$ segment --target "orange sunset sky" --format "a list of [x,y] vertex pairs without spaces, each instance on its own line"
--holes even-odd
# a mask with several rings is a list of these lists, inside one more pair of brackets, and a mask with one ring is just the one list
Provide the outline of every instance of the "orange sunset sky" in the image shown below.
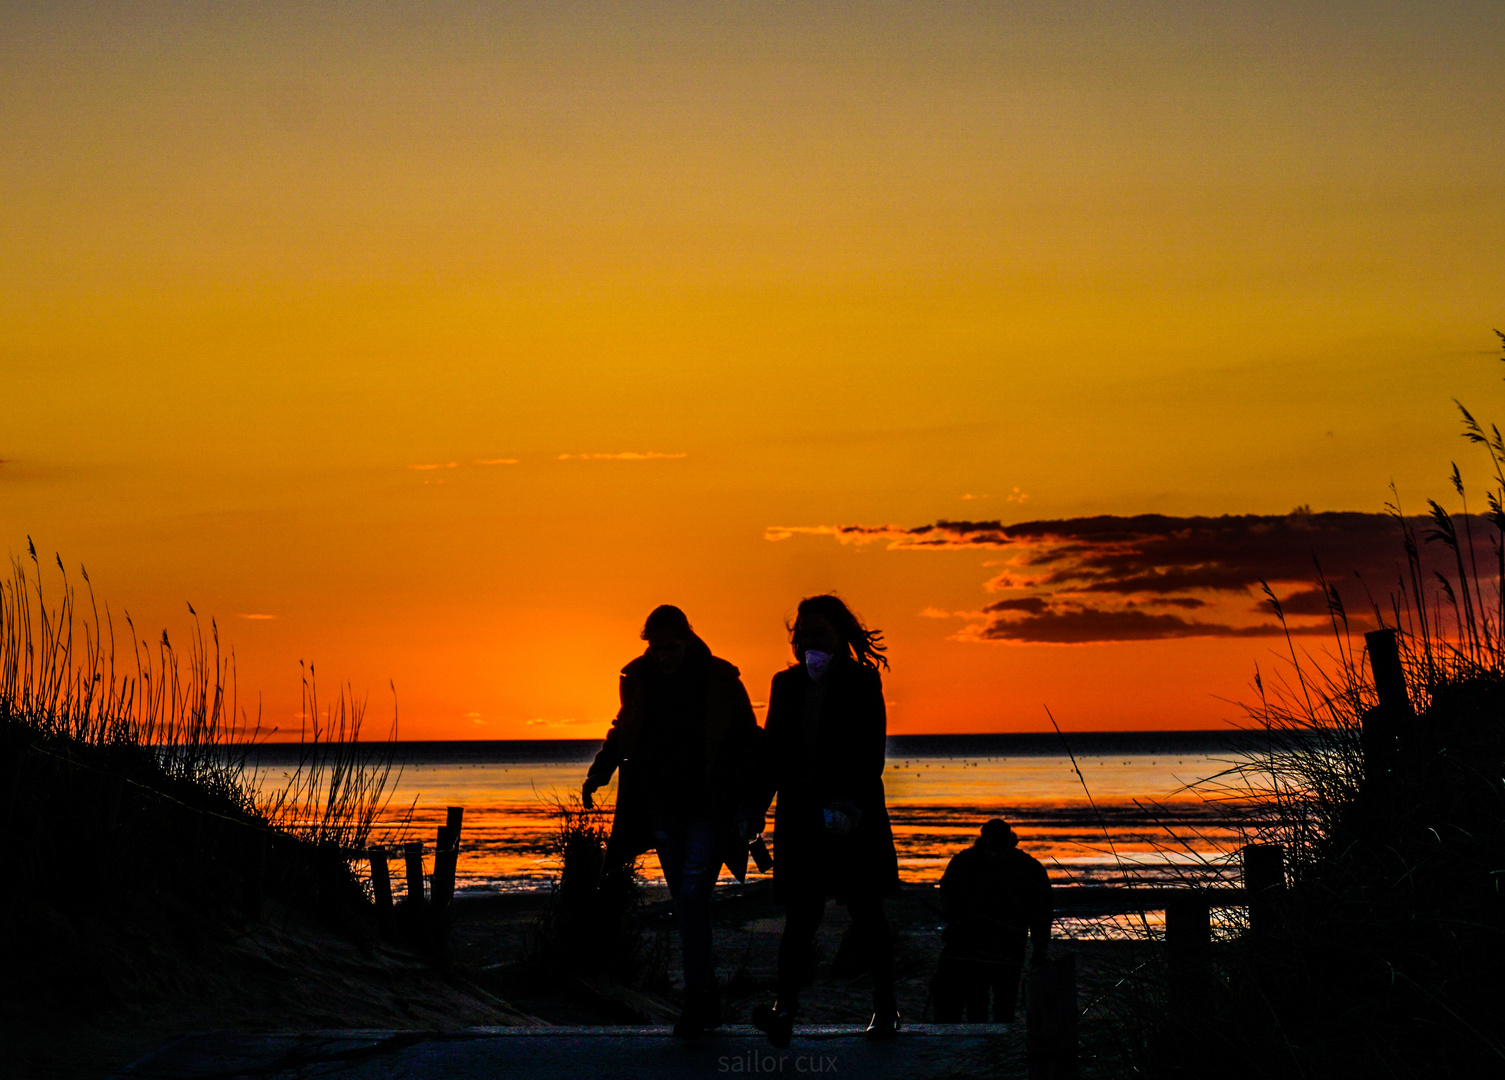
[[[1219,726],[1277,647],[1249,583],[1266,576],[1288,597],[1306,588],[1306,535],[1375,539],[1362,514],[1380,512],[1393,480],[1408,511],[1447,494],[1450,460],[1482,482],[1482,463],[1458,437],[1455,395],[1487,419],[1505,417],[1495,326],[1505,327],[1505,5],[1433,3],[465,4],[15,4],[0,7],[0,547],[86,564],[100,595],[144,626],[182,632],[190,600],[237,648],[242,703],[283,734],[297,729],[299,658],[371,695],[375,721],[387,718],[395,680],[405,738],[598,737],[615,709],[616,676],[653,604],[679,603],[714,650],[739,665],[756,702],[788,655],[782,623],[801,594],[836,588],[889,638],[891,732],[1040,730],[1046,703],[1068,730]],[[1074,518],[1160,514],[1105,538]],[[1266,573],[1262,537],[1286,544]],[[1334,541],[1333,572],[1358,548]],[[1213,527],[1196,516],[1252,515]]]

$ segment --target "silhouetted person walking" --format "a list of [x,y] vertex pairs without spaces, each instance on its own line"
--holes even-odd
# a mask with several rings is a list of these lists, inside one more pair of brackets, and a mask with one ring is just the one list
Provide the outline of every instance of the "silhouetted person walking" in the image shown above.
[[829,895],[848,906],[854,931],[868,951],[874,983],[874,1013],[867,1032],[876,1038],[894,1034],[900,1024],[892,984],[892,939],[880,898],[899,889],[897,858],[885,804],[882,776],[886,746],[886,714],[879,666],[887,667],[879,632],[868,630],[838,597],[826,594],[801,600],[790,636],[797,664],[773,676],[760,767],[764,789],[754,817],[759,819],[776,793],[774,871],[776,892],[785,907],[785,925],[779,949],[776,1002],[756,1007],[752,1018],[776,1046],[788,1046],[813,945]]
[[1026,937],[1033,939],[1033,963],[1037,966],[1047,958],[1052,909],[1049,878],[1043,865],[1018,847],[1018,838],[1007,823],[996,818],[983,825],[978,841],[952,857],[940,883],[941,903],[947,922],[943,937],[944,945],[932,986],[936,1020],[941,1023],[960,1023],[965,1010],[967,1022],[987,1023],[991,993],[995,1021],[1013,1022],[1026,952]]
[[615,815],[605,857],[606,870],[620,868],[651,848],[655,849],[675,905],[684,961],[685,1003],[674,1034],[690,1039],[722,1023],[713,970],[710,897],[723,862],[740,881],[745,878],[748,850],[747,837],[738,833],[738,813],[750,796],[760,730],[736,667],[712,655],[679,608],[664,604],[648,615],[641,637],[649,643],[646,652],[621,670],[620,710],[582,785],[582,801],[590,809],[594,793],[620,769]]

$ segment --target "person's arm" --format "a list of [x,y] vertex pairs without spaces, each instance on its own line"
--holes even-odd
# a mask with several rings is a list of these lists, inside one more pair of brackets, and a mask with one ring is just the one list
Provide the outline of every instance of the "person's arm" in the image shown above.
[[621,746],[621,724],[626,708],[628,676],[624,673],[619,680],[619,711],[612,724],[603,743],[587,773],[587,777],[582,786],[581,793],[582,802],[586,809],[592,809],[594,792],[608,783],[622,761]]
[[771,683],[765,724],[757,740],[749,786],[748,810],[750,815],[765,817],[777,791],[778,775],[776,756],[779,737],[784,721],[784,703],[777,675]]
[[962,915],[960,873],[957,867],[957,856],[953,856],[948,862],[939,885],[939,900],[942,913],[950,924]]
[[1049,877],[1045,867],[1036,861],[1035,888],[1035,901],[1031,915],[1030,926],[1033,963],[1037,965],[1047,960],[1049,950],[1050,927],[1053,920],[1053,906]]
[[763,730],[759,726],[744,684],[737,677],[733,694],[732,745],[735,756],[739,811],[737,824],[739,835],[748,840],[764,831],[767,802],[755,805],[761,796],[759,770]]

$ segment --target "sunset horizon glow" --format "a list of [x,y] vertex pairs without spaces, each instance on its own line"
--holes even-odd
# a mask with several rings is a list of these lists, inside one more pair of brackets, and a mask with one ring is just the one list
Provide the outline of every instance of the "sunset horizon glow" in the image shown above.
[[235,651],[240,704],[265,737],[297,737],[301,661],[369,701],[366,737],[385,735],[396,697],[401,739],[599,738],[616,710],[617,679],[653,606],[674,602],[759,701],[790,656],[785,626],[801,596],[835,590],[887,637],[890,733],[1041,731],[1082,731],[1207,729],[1241,721],[1255,671],[1278,673],[1289,649],[1263,598],[1267,581],[1284,603],[1296,647],[1320,658],[1332,631],[1316,568],[1338,586],[1357,634],[1388,604],[1404,554],[1387,502],[1409,515],[1464,508],[1449,479],[1455,460],[1481,513],[1488,462],[1461,440],[1455,398],[1487,424],[1505,416],[1497,326],[1505,330],[1505,88],[1496,71],[1505,7],[1475,3],[953,5],[575,4],[10,5],[0,15],[0,350],[8,413],[0,435],[0,548],[54,575],[53,552],[148,639],[187,632],[189,602]]

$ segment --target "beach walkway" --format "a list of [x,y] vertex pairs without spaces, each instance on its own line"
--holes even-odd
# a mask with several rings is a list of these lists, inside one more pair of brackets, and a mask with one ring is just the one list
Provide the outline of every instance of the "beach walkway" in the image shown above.
[[190,1035],[171,1042],[115,1074],[121,1080],[289,1080],[313,1076],[357,1080],[465,1080],[469,1078],[538,1077],[550,1080],[673,1080],[712,1077],[853,1077],[862,1080],[925,1080],[967,1077],[1024,1077],[1024,1025],[918,1025],[883,1043],[867,1040],[856,1025],[802,1028],[786,1050],[774,1049],[755,1028],[734,1025],[689,1045],[674,1039],[667,1027],[488,1027],[449,1032],[375,1030],[264,1034],[226,1032]]

